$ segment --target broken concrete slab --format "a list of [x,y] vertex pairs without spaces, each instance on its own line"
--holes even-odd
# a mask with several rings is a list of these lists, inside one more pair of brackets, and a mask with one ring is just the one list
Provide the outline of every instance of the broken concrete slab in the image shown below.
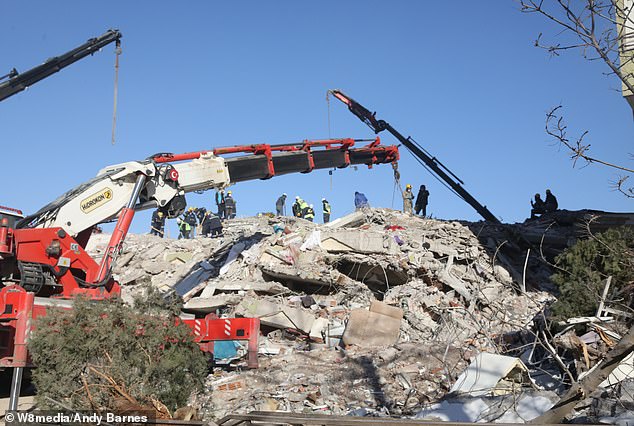
[[291,267],[287,268],[279,267],[275,269],[262,266],[261,270],[266,276],[280,282],[284,283],[287,288],[296,291],[317,292],[327,290],[331,287],[338,288],[343,282],[342,277],[346,278],[335,270],[329,271],[327,275],[318,273],[309,269],[299,269],[295,267]]
[[329,228],[337,228],[356,227],[361,225],[366,222],[366,218],[365,214],[361,211],[356,211],[350,214],[334,220],[322,226]]
[[122,255],[117,259],[116,264],[119,268],[126,267],[135,256],[135,253],[131,252],[127,252]]
[[354,230],[340,230],[336,232],[323,232],[320,246],[327,251],[336,253],[341,252],[374,253],[398,253],[398,244],[386,233],[368,231],[361,232]]
[[313,314],[302,310],[274,303],[268,301],[249,298],[242,300],[236,308],[236,315],[247,317],[259,318],[262,324],[277,328],[288,329],[295,329],[300,330],[308,334],[315,320]]
[[219,292],[232,292],[247,291],[251,290],[257,293],[264,293],[274,295],[286,293],[290,290],[275,281],[267,282],[244,280],[225,280],[219,281],[215,280],[208,283],[199,297],[210,297]]
[[213,312],[222,307],[229,306],[238,305],[242,299],[241,296],[234,294],[223,294],[210,297],[196,297],[192,298],[185,303],[182,310],[189,312],[202,313],[206,314]]
[[144,271],[151,275],[157,275],[161,273],[166,269],[166,265],[162,262],[159,262],[155,260],[149,260],[144,262],[141,266]]
[[458,278],[449,273],[445,269],[438,274],[440,281],[453,289],[467,301],[469,301],[472,299],[472,295],[468,288],[466,283]]
[[439,256],[452,256],[456,258],[459,257],[458,251],[454,248],[448,245],[442,243],[438,241],[427,241],[422,244],[422,247],[434,253]]
[[399,336],[401,322],[403,317],[403,313],[402,309],[390,306],[382,302],[377,301],[373,301],[369,310],[361,309],[353,310],[350,315],[347,325],[342,337],[343,341],[346,345],[355,345],[363,347],[382,346],[388,346],[396,343]]
[[163,258],[164,261],[167,262],[180,264],[184,264],[190,261],[193,257],[192,253],[188,252],[171,252],[169,253],[164,253]]
[[149,259],[154,259],[164,252],[165,248],[165,246],[161,244],[156,244],[147,249],[143,254],[144,258]]
[[146,272],[141,269],[134,269],[129,271],[128,271],[123,275],[119,278],[119,280],[120,284],[124,285],[128,285],[136,283],[139,279],[146,277]]

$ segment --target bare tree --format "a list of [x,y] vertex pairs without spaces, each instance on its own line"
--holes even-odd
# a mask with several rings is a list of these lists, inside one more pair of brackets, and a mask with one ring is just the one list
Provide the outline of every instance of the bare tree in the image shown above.
[[[538,14],[552,22],[557,30],[551,41],[545,41],[542,32],[537,38],[535,45],[548,51],[551,55],[556,56],[567,50],[579,50],[585,58],[591,61],[603,61],[609,69],[605,74],[617,78],[622,85],[623,94],[634,110],[634,0],[519,0],[522,12]],[[567,133],[567,127],[561,114],[561,104],[548,112],[546,116],[546,132],[561,145],[571,152],[571,158],[575,167],[580,159],[587,164],[597,163],[628,174],[621,175],[612,183],[615,188],[628,197],[634,198],[634,187],[627,187],[626,183],[633,170],[609,161],[602,160],[589,155],[590,143],[586,142],[588,131],[580,132],[580,136],[570,139]]]

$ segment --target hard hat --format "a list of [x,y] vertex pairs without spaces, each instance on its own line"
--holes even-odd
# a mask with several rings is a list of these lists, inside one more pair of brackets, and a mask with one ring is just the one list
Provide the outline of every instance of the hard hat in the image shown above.
[[195,208],[191,207],[190,206],[189,211],[193,211],[194,209]]
[[406,187],[407,188],[412,188],[411,184],[407,184]]
[[326,198],[322,198],[322,201],[326,201]]
[[298,200],[301,198],[298,196],[296,196],[295,199]]
[[287,193],[285,193],[281,194],[285,197],[287,196]]
[[232,194],[232,191],[228,191],[227,194],[230,195]]
[[165,214],[163,212],[159,211],[158,214],[159,216],[163,216]]

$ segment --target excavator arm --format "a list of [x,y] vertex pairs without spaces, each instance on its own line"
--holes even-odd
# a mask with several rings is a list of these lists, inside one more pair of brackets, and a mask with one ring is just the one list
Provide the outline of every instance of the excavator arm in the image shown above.
[[[0,233],[5,238],[0,243],[0,260],[5,279],[18,277],[21,286],[34,293],[67,297],[86,292],[95,299],[119,291],[111,273],[136,211],[158,207],[172,218],[176,217],[186,208],[185,193],[223,188],[238,182],[257,179],[266,179],[290,173],[308,173],[316,169],[333,168],[344,168],[350,165],[373,165],[398,161],[399,155],[397,146],[382,146],[378,137],[360,148],[354,147],[357,142],[369,142],[351,139],[307,140],[295,144],[281,145],[262,144],[221,148],[182,154],[160,153],[143,160],[111,165],[100,170],[96,177],[67,192],[35,213],[24,218],[12,229]],[[99,264],[84,251],[94,226],[114,220],[117,224]],[[13,270],[5,265],[11,261],[14,265]]]
[[14,67],[8,74],[0,78],[0,80],[9,79],[0,83],[0,101],[2,101],[57,72],[89,55],[91,55],[110,43],[115,42],[119,45],[122,34],[117,30],[110,29],[99,37],[90,39],[80,46],[59,56],[51,58],[42,64],[20,74]]
[[470,205],[487,221],[494,223],[501,223],[485,206],[480,203],[468,192],[461,186],[465,183],[461,180],[434,157],[431,156],[410,137],[405,137],[395,129],[388,122],[376,118],[376,113],[370,111],[362,105],[339,90],[331,90],[327,92],[336,98],[346,104],[349,110],[377,134],[385,130],[392,134],[401,143],[417,158],[421,161],[439,177],[445,182],[465,201]]

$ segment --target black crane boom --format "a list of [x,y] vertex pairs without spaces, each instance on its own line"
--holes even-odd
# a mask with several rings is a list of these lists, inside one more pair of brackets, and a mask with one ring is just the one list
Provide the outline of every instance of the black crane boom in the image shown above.
[[8,80],[0,83],[0,102],[13,95],[22,91],[34,84],[87,56],[91,55],[103,47],[113,42],[120,43],[120,39],[123,35],[117,30],[110,29],[99,37],[90,39],[80,46],[59,56],[51,58],[42,64],[19,74],[15,68],[14,68],[6,75],[0,79],[8,78]]
[[390,133],[438,176],[443,180],[462,198],[469,204],[487,221],[495,223],[501,223],[487,208],[481,204],[461,186],[462,181],[458,178],[435,158],[431,157],[415,143],[411,139],[405,137],[384,120],[376,119],[376,113],[372,113],[366,108],[339,90],[330,90],[329,93],[347,105],[349,110],[377,134],[382,131],[386,130]]

